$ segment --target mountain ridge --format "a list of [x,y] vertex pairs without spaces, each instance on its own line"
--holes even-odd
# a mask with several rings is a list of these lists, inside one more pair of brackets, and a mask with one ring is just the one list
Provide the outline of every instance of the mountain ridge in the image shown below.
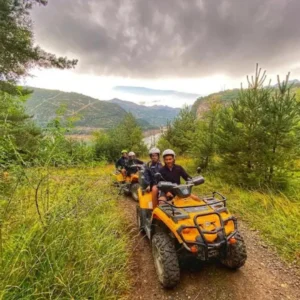
[[162,105],[158,105],[148,106],[137,104],[133,102],[123,100],[116,98],[109,100],[109,102],[117,104],[125,110],[125,111],[133,113],[136,117],[145,120],[150,124],[155,127],[160,126],[166,126],[168,121],[172,121],[178,114],[180,110],[179,108],[173,108],[168,106]]
[[[180,110],[161,105],[155,105],[150,107],[119,99],[105,100],[101,100],[79,93],[31,87],[25,87],[33,91],[24,105],[27,113],[33,116],[33,119],[39,126],[44,127],[57,116],[57,110],[63,110],[65,117],[79,116],[81,118],[75,121],[73,131],[78,134],[89,134],[96,130],[103,129],[105,130],[116,126],[129,111],[137,118],[138,123],[144,130],[153,129],[166,124],[168,119],[173,119]],[[152,123],[152,119],[148,116],[156,117],[156,121]],[[125,110],[122,106],[126,106]]]
[[[240,89],[235,88],[237,89],[232,89],[213,93],[203,97],[199,97],[194,103],[192,106],[192,110],[195,112],[198,117],[202,117],[200,116],[209,109],[209,102],[211,101],[215,101],[215,100],[219,101],[225,105],[230,103],[232,100],[236,99],[240,90]],[[297,79],[293,79],[288,81],[288,84],[292,85],[292,91],[296,92],[300,91],[300,81]],[[275,84],[270,87],[274,89],[278,87],[278,83]]]

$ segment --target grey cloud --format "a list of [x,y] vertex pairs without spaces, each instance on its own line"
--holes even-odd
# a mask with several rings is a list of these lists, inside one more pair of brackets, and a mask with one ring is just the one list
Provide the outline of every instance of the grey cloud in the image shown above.
[[122,0],[50,0],[47,8],[34,8],[33,15],[37,42],[46,48],[61,54],[74,56],[80,60],[78,72],[92,72],[98,75],[115,75],[135,77],[197,77],[221,73],[231,76],[239,76],[252,71],[256,62],[271,70],[297,62],[300,48],[299,18],[300,0]]

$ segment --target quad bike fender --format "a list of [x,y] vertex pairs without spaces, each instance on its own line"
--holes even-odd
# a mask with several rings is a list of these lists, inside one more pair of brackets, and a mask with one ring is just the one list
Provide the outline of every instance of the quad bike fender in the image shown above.
[[141,187],[140,189],[139,187],[138,192],[139,205],[141,209],[153,209],[152,195],[151,193],[142,191]]
[[180,226],[180,225],[174,223],[161,209],[157,208],[155,208],[152,215],[151,224],[155,226],[155,222],[160,221],[172,232],[180,244],[181,243],[183,242],[180,236],[178,235],[177,230]]
[[121,172],[117,172],[119,173],[114,174],[115,180],[118,182],[123,182],[124,180],[123,174]]
[[139,178],[139,177],[138,173],[134,173],[136,174],[132,174],[130,177],[130,182],[134,183],[132,182],[138,182]]

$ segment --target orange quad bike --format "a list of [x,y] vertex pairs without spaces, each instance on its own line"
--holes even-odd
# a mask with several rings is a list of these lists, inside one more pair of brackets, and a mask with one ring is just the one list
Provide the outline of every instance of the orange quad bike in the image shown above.
[[125,175],[124,177],[121,171],[117,170],[114,175],[115,176],[115,180],[114,184],[120,188],[119,194],[123,193],[127,196],[132,196],[132,198],[136,201],[138,201],[138,197],[139,179],[139,170],[143,167],[139,165],[132,165],[127,167],[126,177]]
[[162,181],[158,183],[158,189],[163,192],[170,192],[174,195],[173,199],[166,201],[160,201],[159,205],[153,209],[151,193],[147,193],[143,188],[143,177],[141,174],[140,179],[141,186],[138,191],[139,202],[137,206],[137,221],[140,231],[145,233],[151,242],[154,262],[159,281],[166,288],[171,288],[177,285],[180,280],[180,266],[186,259],[193,260],[208,261],[214,259],[220,260],[222,264],[232,269],[237,269],[243,266],[247,258],[246,247],[243,238],[238,230],[237,224],[237,220],[228,210],[226,206],[226,198],[218,192],[213,192],[211,196],[202,197],[198,200],[191,196],[193,186],[199,185],[204,183],[204,179],[201,175],[196,177],[184,184],[179,185]]

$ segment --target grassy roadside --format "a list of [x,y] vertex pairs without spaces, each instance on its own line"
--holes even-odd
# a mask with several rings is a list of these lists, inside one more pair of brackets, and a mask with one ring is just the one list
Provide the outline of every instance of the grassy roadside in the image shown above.
[[125,224],[120,215],[116,202],[116,190],[111,187],[110,167],[104,167],[40,170],[34,169],[26,171],[26,178],[13,182],[14,186],[10,195],[1,196],[0,201],[1,224],[0,247],[0,299],[123,299],[130,288],[127,263],[129,254],[127,249],[128,237]]
[[[293,192],[288,196],[283,193],[265,192],[252,191],[229,185],[225,183],[220,178],[207,174],[203,174],[206,180],[205,184],[194,189],[195,192],[200,195],[209,194],[214,191],[218,191],[225,195],[228,199],[227,204],[231,211],[243,220],[247,222],[250,228],[258,230],[263,238],[270,244],[273,245],[281,256],[288,261],[292,261],[300,265],[300,177],[300,173],[295,171],[293,182]],[[195,174],[195,169],[194,162],[189,159],[179,159],[178,163],[183,165],[189,170],[191,174]]]
[[[12,186],[10,195],[0,197],[0,299],[121,299],[127,296],[130,286],[130,281],[128,269],[128,233],[127,227],[118,210],[116,199],[116,190],[111,185],[111,166],[55,169],[46,170],[30,169],[26,171],[26,176],[19,180],[9,179]],[[247,222],[251,228],[258,229],[264,238],[275,247],[284,258],[299,262],[300,226],[300,214],[299,199],[294,201],[282,194],[262,193],[244,190],[225,184],[220,179],[203,174],[206,178],[206,184],[196,188],[195,193],[208,194],[216,189],[228,197],[228,205],[230,210]],[[179,160],[177,161],[192,172],[194,168],[192,160]]]

